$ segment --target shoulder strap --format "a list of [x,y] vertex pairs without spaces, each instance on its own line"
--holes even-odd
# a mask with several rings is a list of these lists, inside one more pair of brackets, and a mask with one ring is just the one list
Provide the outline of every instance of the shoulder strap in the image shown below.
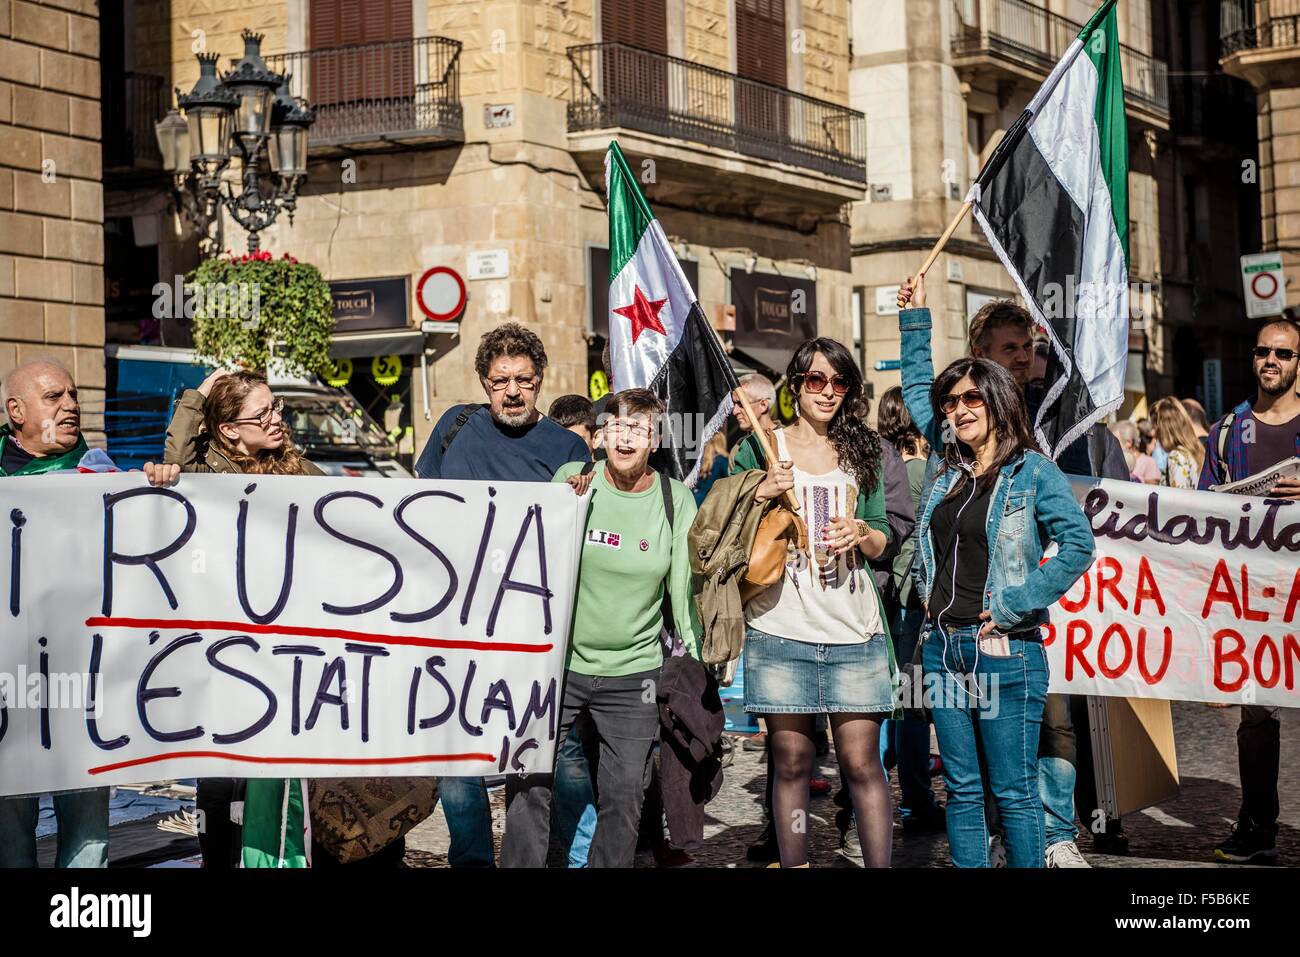
[[594,469],[596,462],[590,459],[588,461],[584,462],[580,470],[579,475],[585,475],[591,473]]
[[1232,477],[1227,470],[1226,451],[1236,416],[1236,411],[1230,411],[1223,419],[1216,437],[1217,446],[1220,484],[1232,481]]
[[470,403],[465,405],[456,418],[452,426],[443,438],[441,444],[441,450],[444,454],[471,417],[485,406],[480,403]]
[[665,473],[661,471],[659,474],[659,482],[665,510],[670,530],[673,528],[674,518],[674,509],[672,491],[669,476]]

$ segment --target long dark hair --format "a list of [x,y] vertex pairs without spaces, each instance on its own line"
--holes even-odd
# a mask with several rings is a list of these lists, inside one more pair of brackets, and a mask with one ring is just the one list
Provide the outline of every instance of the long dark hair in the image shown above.
[[863,377],[850,352],[839,342],[826,336],[805,341],[794,353],[787,368],[786,380],[799,391],[802,387],[802,378],[809,370],[817,353],[821,353],[836,372],[847,380],[849,387],[829,426],[828,438],[839,459],[839,466],[856,480],[860,491],[869,495],[880,475],[881,451],[879,435],[865,424],[862,417],[865,412]]
[[901,386],[895,386],[883,392],[878,406],[877,421],[879,434],[894,445],[900,452],[913,455],[920,455],[923,439],[913,421],[903,399]]
[[953,484],[950,494],[957,494],[970,474],[958,467],[961,462],[974,463],[974,451],[954,436],[949,437],[949,426],[940,406],[942,398],[950,393],[963,378],[969,377],[983,397],[990,425],[998,441],[997,450],[992,465],[979,477],[978,487],[983,492],[994,482],[1001,468],[1024,452],[1040,450],[1031,432],[1022,391],[1010,374],[1001,366],[987,359],[966,357],[953,362],[937,376],[931,388],[931,402],[935,420],[945,432],[942,456],[944,470],[954,469],[959,472],[958,481]]

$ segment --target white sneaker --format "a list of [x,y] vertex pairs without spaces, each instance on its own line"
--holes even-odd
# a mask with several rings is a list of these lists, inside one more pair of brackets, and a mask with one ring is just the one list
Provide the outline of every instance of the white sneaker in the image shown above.
[[1045,866],[1049,868],[1090,868],[1090,865],[1084,858],[1073,840],[1055,843],[1045,851]]
[[990,837],[988,853],[991,868],[1007,868],[1007,862],[1006,851],[1001,835],[995,834]]

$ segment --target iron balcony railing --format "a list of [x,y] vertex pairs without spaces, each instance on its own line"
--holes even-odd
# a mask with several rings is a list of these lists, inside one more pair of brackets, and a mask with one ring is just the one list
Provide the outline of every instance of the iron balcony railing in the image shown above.
[[305,98],[317,113],[308,138],[311,145],[338,145],[392,138],[428,137],[463,140],[463,108],[460,100],[459,77],[460,41],[434,36],[312,50],[265,57],[273,71],[291,73],[290,88],[292,95]]
[[866,116],[852,109],[703,65],[619,43],[599,43],[568,47],[571,68],[571,93],[567,111],[569,132],[621,127],[701,143],[746,155],[800,167],[860,183],[866,183]]
[[[956,18],[951,47],[954,56],[992,55],[1007,59],[1047,74],[1082,30],[1082,24],[1026,0],[969,0]],[[1122,43],[1121,62],[1126,96],[1137,105],[1162,117],[1167,117],[1169,112],[1168,68],[1164,62]]]
[[163,76],[134,72],[121,73],[118,83],[109,81],[106,85],[101,106],[104,136],[104,166],[109,169],[121,169],[139,166],[162,166],[154,125],[165,115],[164,80]]
[[1300,45],[1300,0],[1225,0],[1221,5],[1220,29],[1223,55],[1228,56],[1247,49],[1264,49],[1290,47]]

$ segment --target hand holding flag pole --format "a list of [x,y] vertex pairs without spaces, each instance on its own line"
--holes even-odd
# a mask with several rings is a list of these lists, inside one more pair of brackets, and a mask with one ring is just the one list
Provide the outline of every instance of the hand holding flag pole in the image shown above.
[[[913,282],[919,277],[924,276],[942,251],[951,237],[970,211],[972,204],[971,200],[967,200],[961,207],[956,215],[939,238],[916,274],[912,278]],[[898,307],[903,308],[905,304],[901,296],[897,300]]]
[[[774,450],[770,446],[766,433],[760,426],[758,418],[750,404],[743,388],[736,388],[735,394],[743,408],[753,429],[753,433],[760,445],[761,450],[769,467],[777,460]],[[783,495],[788,507],[797,514],[799,510],[798,501],[792,489],[787,489]]]

